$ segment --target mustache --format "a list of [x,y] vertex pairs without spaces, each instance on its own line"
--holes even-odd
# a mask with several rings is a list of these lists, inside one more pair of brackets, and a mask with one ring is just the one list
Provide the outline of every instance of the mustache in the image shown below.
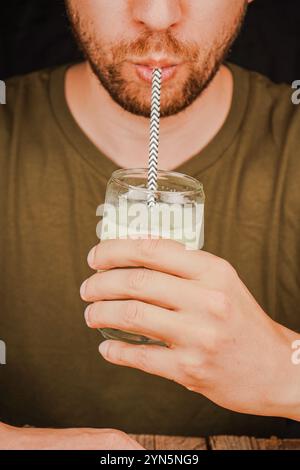
[[177,58],[181,58],[186,60],[197,61],[199,58],[199,45],[192,42],[185,42],[184,44],[174,37],[170,31],[159,33],[154,33],[146,30],[142,35],[134,41],[120,41],[112,46],[111,51],[115,62],[120,62],[130,55],[137,57],[141,57],[149,55],[152,53],[158,53],[163,51],[165,55]]

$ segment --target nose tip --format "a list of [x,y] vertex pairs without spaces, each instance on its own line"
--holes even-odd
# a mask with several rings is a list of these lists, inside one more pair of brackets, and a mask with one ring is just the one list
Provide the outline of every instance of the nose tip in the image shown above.
[[145,26],[150,30],[157,31],[165,30],[177,24],[181,18],[181,9],[179,0],[135,0],[133,3],[133,9],[132,11],[133,17],[136,22]]

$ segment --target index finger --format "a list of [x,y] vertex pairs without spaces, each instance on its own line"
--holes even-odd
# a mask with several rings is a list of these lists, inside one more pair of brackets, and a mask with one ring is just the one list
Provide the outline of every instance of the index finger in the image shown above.
[[104,270],[118,267],[139,266],[143,266],[155,270],[165,272],[188,279],[195,279],[207,272],[215,256],[202,250],[187,250],[183,244],[174,240],[159,238],[149,238],[147,239],[115,239],[103,240],[91,250],[88,256],[88,263],[91,268],[97,270]]

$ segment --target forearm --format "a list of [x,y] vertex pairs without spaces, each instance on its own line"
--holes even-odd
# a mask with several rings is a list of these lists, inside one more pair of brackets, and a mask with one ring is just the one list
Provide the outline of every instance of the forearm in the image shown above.
[[30,428],[17,428],[0,423],[0,450],[139,450],[143,449],[139,444],[123,432],[113,429],[77,428],[60,429]]
[[10,426],[0,422],[0,450],[41,450],[47,448],[51,448],[57,440],[59,436],[58,434],[63,431],[65,436],[74,430],[37,429],[39,428],[23,428]]

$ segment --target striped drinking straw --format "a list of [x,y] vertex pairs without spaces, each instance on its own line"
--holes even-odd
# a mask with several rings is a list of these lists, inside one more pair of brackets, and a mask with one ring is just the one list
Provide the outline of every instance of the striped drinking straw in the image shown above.
[[[152,74],[152,83],[151,106],[150,131],[149,156],[148,167],[148,178],[147,189],[151,191],[157,191],[157,185],[158,157],[159,137],[160,115],[160,105],[161,83],[162,72],[160,68],[154,68]],[[153,207],[156,203],[156,201],[154,193],[150,193],[148,197],[147,203],[149,208]]]

